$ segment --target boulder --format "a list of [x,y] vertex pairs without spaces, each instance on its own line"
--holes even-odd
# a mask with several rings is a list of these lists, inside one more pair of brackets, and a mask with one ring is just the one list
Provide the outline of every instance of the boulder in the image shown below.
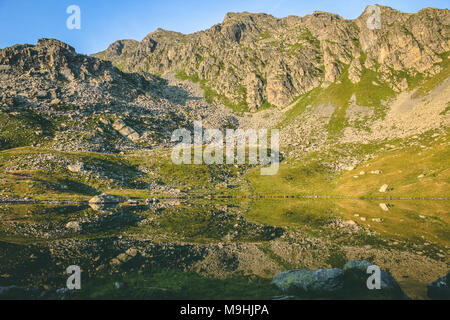
[[123,120],[119,119],[113,124],[113,128],[117,131],[123,136],[134,142],[136,142],[142,137],[132,128],[127,126]]
[[389,186],[386,184],[384,184],[379,190],[380,193],[387,193],[385,192],[389,191]]
[[371,274],[368,274],[368,268],[374,264],[367,261],[350,261],[344,266],[345,288],[349,295],[352,295],[369,298],[396,299],[408,299],[395,279],[387,272],[381,270],[381,290],[369,290],[367,286],[367,282]]
[[306,270],[294,270],[281,273],[276,276],[273,283],[284,292],[293,294],[317,296],[318,295],[323,295],[332,294],[344,288],[344,275],[342,270],[339,269],[321,270],[314,271]]
[[57,105],[61,104],[61,100],[56,98],[54,99],[49,103],[52,105]]
[[390,211],[389,210],[389,206],[388,205],[384,203],[380,203],[379,205],[382,210],[386,212]]
[[79,223],[80,222],[73,221],[71,222],[70,222],[65,225],[66,229],[69,229],[75,232],[77,232],[81,231],[81,227]]
[[102,195],[96,196],[89,201],[90,204],[97,204],[114,203],[119,203],[119,202],[118,198],[115,197],[106,193],[103,193]]
[[67,166],[67,168],[70,172],[74,173],[78,173],[82,171],[83,169],[83,164],[81,163],[73,163],[75,164],[71,164]]
[[428,286],[428,297],[433,300],[450,300],[450,273],[448,273],[447,276],[441,278],[436,281]]
[[36,97],[39,99],[44,99],[48,98],[48,92],[43,90],[41,90],[36,93]]
[[119,131],[126,126],[126,125],[123,120],[120,119],[115,122],[114,121],[113,128],[118,131]]

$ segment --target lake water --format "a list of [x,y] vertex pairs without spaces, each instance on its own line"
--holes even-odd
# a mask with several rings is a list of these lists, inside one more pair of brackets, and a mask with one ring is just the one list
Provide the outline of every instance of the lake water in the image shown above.
[[392,274],[407,295],[414,299],[425,299],[428,285],[449,272],[450,218],[450,203],[446,201],[395,201],[384,203],[355,200],[273,200],[230,199],[220,200],[171,201],[152,206],[140,206],[92,207],[85,205],[0,205],[0,287],[13,286],[51,291],[66,287],[66,268],[74,264],[81,268],[84,297],[102,297],[106,289],[106,296],[117,297],[114,290],[126,292],[123,286],[132,284],[132,298],[140,297],[138,290],[155,290],[142,297],[159,298],[247,298],[270,299],[275,293],[270,283],[275,275],[286,270],[299,269],[314,270],[324,268],[341,268],[349,260],[367,260]]

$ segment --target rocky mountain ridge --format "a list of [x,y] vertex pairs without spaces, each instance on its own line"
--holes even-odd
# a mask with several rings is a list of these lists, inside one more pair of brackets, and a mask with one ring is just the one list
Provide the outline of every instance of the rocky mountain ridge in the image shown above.
[[79,54],[69,45],[54,39],[40,39],[36,45],[18,45],[0,50],[0,97],[2,132],[2,148],[32,145],[44,145],[53,149],[68,151],[81,151],[114,152],[168,145],[173,131],[190,124],[193,117],[207,118],[209,114],[215,114],[214,119],[217,126],[226,125],[235,120],[226,112],[217,112],[213,106],[208,106],[201,98],[195,99],[182,86],[170,85],[167,80],[149,74],[125,73],[113,66],[110,62]]
[[367,8],[360,17],[354,20],[347,20],[335,14],[318,12],[302,17],[291,16],[280,19],[266,14],[228,13],[223,22],[207,30],[188,35],[159,29],[151,33],[140,42],[133,40],[118,40],[106,50],[95,55],[111,62],[123,70],[129,72],[146,72],[163,75],[174,71],[191,80],[201,81],[221,101],[240,110],[255,111],[263,107],[272,105],[282,107],[289,105],[295,98],[320,86],[326,87],[338,80],[345,72],[354,85],[360,82],[366,69],[377,73],[377,81],[387,84],[395,92],[405,91],[411,83],[410,79],[420,74],[426,77],[435,75],[441,71],[438,64],[442,61],[442,55],[450,49],[450,11],[430,8],[424,9],[414,14],[403,13],[388,7],[380,6],[382,26],[380,30],[370,30],[366,24],[372,13]]

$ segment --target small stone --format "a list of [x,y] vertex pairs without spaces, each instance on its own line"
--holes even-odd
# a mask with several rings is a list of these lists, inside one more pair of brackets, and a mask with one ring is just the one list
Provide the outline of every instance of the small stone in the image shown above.
[[75,164],[68,165],[67,168],[70,172],[74,173],[78,173],[82,171],[83,167],[83,164],[81,163],[73,163]]
[[40,90],[42,91],[38,91],[36,94],[36,97],[39,99],[46,99],[48,96],[48,92],[46,91]]
[[81,231],[81,227],[79,223],[80,222],[73,221],[71,222],[70,222],[65,225],[66,229],[69,229],[75,232],[77,232]]

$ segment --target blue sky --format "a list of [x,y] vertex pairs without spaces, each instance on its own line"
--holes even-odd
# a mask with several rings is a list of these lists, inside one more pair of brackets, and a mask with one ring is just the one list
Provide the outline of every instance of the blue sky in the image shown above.
[[[35,44],[39,38],[55,38],[66,42],[75,47],[78,52],[88,54],[94,53],[105,49],[113,42],[120,39],[135,39],[140,41],[149,33],[158,28],[188,33],[206,29],[222,21],[227,12],[264,12],[280,17],[291,15],[303,16],[318,10],[336,13],[346,18],[351,19],[358,17],[367,5],[376,3],[389,6],[405,12],[415,12],[425,7],[448,8],[448,0],[397,0],[393,1],[317,0],[313,1],[295,0],[227,0],[223,1],[207,0],[129,0],[125,1],[111,0],[0,0],[0,48],[25,43]],[[69,5],[78,5],[81,9],[81,30],[69,30],[66,26],[66,21],[69,16],[65,11]]]

